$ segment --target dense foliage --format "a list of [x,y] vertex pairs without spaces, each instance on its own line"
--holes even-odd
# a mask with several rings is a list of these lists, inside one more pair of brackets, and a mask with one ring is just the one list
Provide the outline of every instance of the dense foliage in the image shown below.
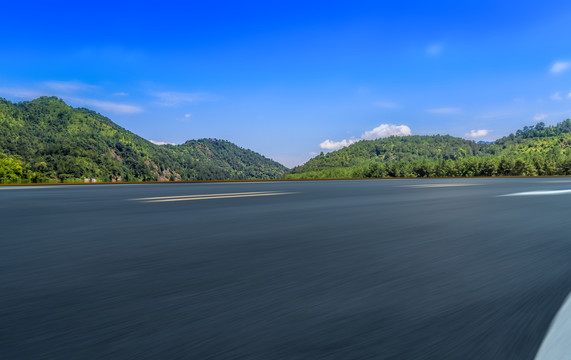
[[287,173],[285,177],[291,179],[306,178],[429,177],[489,176],[571,175],[571,119],[554,126],[546,126],[542,123],[527,127],[493,143],[475,142],[449,136],[417,136],[395,137],[359,142],[337,151],[326,154],[321,154]]
[[280,178],[287,169],[283,166],[250,150],[244,149],[226,141],[214,139],[191,140],[181,145],[156,145],[126,130],[100,114],[87,109],[70,107],[55,97],[43,97],[29,102],[13,103],[0,98],[0,182],[6,183],[29,182],[83,182],[87,179],[101,181],[200,180],[223,179],[265,179]]
[[[250,150],[244,149],[226,141],[214,139],[190,140],[181,145],[156,145],[126,130],[99,114],[87,109],[74,109],[55,97],[43,97],[29,102],[13,103],[0,98],[0,183],[56,182],[119,181],[242,179],[269,179],[282,177],[287,168]],[[446,135],[393,137],[358,142],[340,150],[318,156],[288,172],[285,178],[416,177],[571,175],[571,119],[554,126],[547,126],[543,123],[528,126],[492,143],[476,142]]]

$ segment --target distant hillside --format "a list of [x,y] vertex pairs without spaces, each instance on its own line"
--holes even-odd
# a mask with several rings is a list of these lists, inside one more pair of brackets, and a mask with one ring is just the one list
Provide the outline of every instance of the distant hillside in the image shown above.
[[321,154],[302,165],[292,169],[289,173],[294,174],[312,171],[318,171],[341,167],[353,167],[363,165],[371,162],[408,161],[422,159],[430,160],[445,159],[455,159],[476,154],[482,151],[485,146],[471,141],[446,135],[435,135],[433,136],[395,136],[374,140],[363,140],[342,149],[326,154]]
[[497,140],[495,143],[499,144],[503,144],[512,141],[516,141],[523,139],[546,137],[552,137],[564,134],[568,134],[571,133],[571,120],[568,119],[564,121],[553,126],[546,126],[545,123],[541,122],[531,126],[525,126],[522,130],[517,130],[515,134],[510,134],[510,135]]
[[318,177],[355,177],[354,171],[374,163],[409,162],[423,160],[454,160],[468,156],[483,154],[487,145],[447,135],[420,136],[414,135],[412,136],[395,136],[374,140],[363,140],[342,149],[312,158],[306,163],[290,170],[287,175],[288,178]]
[[554,126],[546,126],[542,123],[527,127],[492,143],[476,142],[450,136],[409,136],[360,141],[345,148],[326,154],[321,154],[302,165],[292,169],[284,176],[291,179],[302,178],[394,177],[502,176],[535,175],[571,175],[571,120],[567,120]]
[[107,118],[91,110],[71,107],[55,97],[43,97],[29,102],[13,103],[0,98],[0,182],[83,182],[85,178],[103,181],[200,180],[244,179],[267,179],[280,178],[287,169],[282,165],[250,150],[241,148],[227,141],[214,139],[191,140],[181,145],[155,145],[119,126]]
[[541,154],[552,157],[558,157],[570,155],[571,147],[571,120],[568,119],[553,126],[546,126],[542,121],[534,125],[525,127],[515,133],[499,139],[487,147],[486,151],[492,154],[511,156],[520,156],[537,154]]

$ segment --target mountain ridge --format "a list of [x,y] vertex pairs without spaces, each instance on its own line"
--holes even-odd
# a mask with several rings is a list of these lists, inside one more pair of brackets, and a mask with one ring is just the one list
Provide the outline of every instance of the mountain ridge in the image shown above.
[[0,98],[0,182],[8,183],[19,182],[67,182],[100,181],[164,181],[187,180],[268,179],[281,178],[288,168],[251,150],[240,147],[226,140],[214,139],[189,140],[179,145],[156,145],[124,128],[97,112],[84,108],[73,108],[57,97],[41,97],[34,100],[16,103]]

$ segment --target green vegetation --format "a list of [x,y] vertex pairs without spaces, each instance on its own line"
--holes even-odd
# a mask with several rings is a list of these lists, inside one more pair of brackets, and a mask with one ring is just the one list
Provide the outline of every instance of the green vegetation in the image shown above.
[[0,183],[77,182],[92,181],[149,181],[251,179],[274,179],[284,177],[289,179],[318,178],[428,177],[502,176],[571,175],[571,119],[554,126],[546,126],[542,123],[527,127],[489,144],[471,141],[446,135],[393,137],[358,142],[340,150],[318,156],[286,173],[285,167],[250,150],[244,149],[226,141],[214,139],[190,140],[181,145],[156,145],[124,129],[102,115],[87,109],[70,107],[56,97],[43,97],[29,102],[13,103],[0,98]]
[[244,149],[226,141],[214,139],[191,140],[181,145],[156,145],[124,129],[102,115],[87,109],[70,107],[56,97],[42,97],[29,102],[13,103],[0,98],[0,183],[55,182],[84,182],[86,178],[98,181],[148,181],[250,179],[272,179],[282,177],[287,169],[280,164],[250,150]]
[[526,176],[549,175],[571,175],[571,119],[554,126],[546,126],[543,122],[520,130],[491,144],[479,143],[449,136],[419,136],[391,137],[377,140],[361,141],[340,150],[326,154],[321,154],[301,166],[292,169],[284,177],[291,179],[314,178],[363,178],[386,177],[454,177],[477,176]]
[[0,181],[7,183],[16,183],[45,182],[46,178],[43,174],[36,172],[32,172],[27,165],[17,157],[9,157],[0,153]]

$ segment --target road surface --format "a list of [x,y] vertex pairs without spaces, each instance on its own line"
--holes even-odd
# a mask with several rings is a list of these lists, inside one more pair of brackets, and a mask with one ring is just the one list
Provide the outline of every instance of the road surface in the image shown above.
[[475,179],[385,180],[64,186],[23,187],[0,187],[0,357],[6,359],[467,359],[533,359],[571,288],[571,190],[570,178],[487,178]]

